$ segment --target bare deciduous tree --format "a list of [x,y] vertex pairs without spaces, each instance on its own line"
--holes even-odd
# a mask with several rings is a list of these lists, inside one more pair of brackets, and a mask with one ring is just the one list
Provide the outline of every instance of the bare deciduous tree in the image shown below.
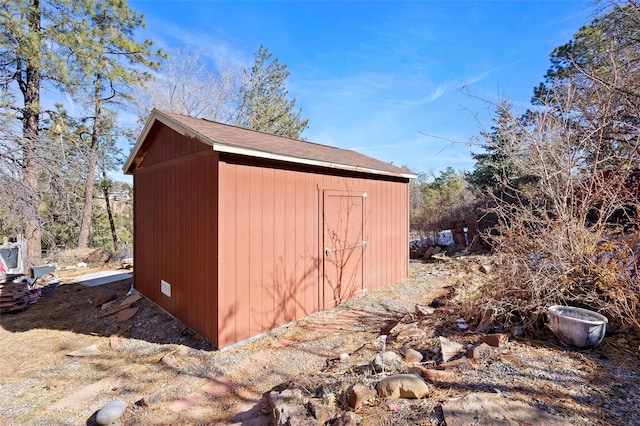
[[178,49],[163,62],[161,72],[157,74],[155,80],[147,84],[141,94],[145,118],[152,108],[156,108],[197,118],[201,118],[230,124],[235,116],[238,103],[238,94],[241,83],[241,73],[230,66],[224,66],[216,72],[212,72],[204,59],[199,53],[186,49]]

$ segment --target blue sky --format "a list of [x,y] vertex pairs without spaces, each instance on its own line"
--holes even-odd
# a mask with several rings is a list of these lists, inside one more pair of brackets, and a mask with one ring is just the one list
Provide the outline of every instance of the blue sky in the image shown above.
[[526,108],[534,87],[543,80],[553,48],[569,41],[578,29],[592,20],[592,3],[587,1],[237,1],[174,1],[130,0],[130,8],[145,15],[147,27],[143,34],[169,53],[177,47],[187,47],[198,52],[214,64],[229,64],[248,69],[252,65],[254,53],[262,44],[290,70],[287,88],[311,124],[304,134],[306,140],[355,150],[393,164],[406,166],[415,172],[436,173],[449,166],[459,170],[472,170],[471,153],[479,148],[468,143],[484,129],[490,127],[490,106],[475,97],[494,102],[507,96],[518,108]]

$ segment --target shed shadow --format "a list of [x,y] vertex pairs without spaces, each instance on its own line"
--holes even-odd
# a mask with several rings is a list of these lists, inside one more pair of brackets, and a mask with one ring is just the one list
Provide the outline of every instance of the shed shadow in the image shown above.
[[118,322],[118,313],[104,316],[108,311],[95,306],[97,299],[105,294],[114,294],[116,305],[125,300],[134,280],[128,279],[95,286],[88,286],[77,283],[48,284],[40,289],[41,297],[22,311],[3,313],[0,317],[0,324],[6,330],[12,332],[26,332],[30,330],[43,329],[74,332],[74,333],[106,337],[117,336],[142,340],[152,343],[165,344],[181,344],[197,349],[213,349],[212,345],[144,296],[133,304],[138,310],[130,320]]

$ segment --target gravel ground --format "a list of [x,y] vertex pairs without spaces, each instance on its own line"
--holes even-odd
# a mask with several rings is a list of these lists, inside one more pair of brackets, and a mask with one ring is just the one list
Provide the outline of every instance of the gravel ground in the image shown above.
[[[479,270],[483,256],[468,256],[441,263],[411,263],[411,277],[347,303],[271,331],[254,340],[219,351],[144,298],[135,304],[141,309],[131,321],[118,324],[113,317],[99,318],[100,311],[92,303],[99,290],[114,290],[123,300],[131,284],[125,282],[93,288],[63,284],[24,312],[0,316],[0,358],[0,424],[93,424],[96,411],[114,398],[126,401],[129,407],[120,421],[124,424],[265,424],[269,418],[264,396],[269,390],[290,387],[304,390],[306,396],[324,401],[340,412],[344,407],[344,392],[350,384],[361,383],[372,387],[381,376],[371,364],[381,349],[380,335],[386,335],[386,349],[402,354],[408,347],[424,353],[423,366],[432,367],[442,361],[437,357],[440,335],[465,345],[477,344],[482,335],[456,327],[465,294],[487,279]],[[446,369],[450,374],[446,381],[430,383],[430,395],[422,400],[377,401],[356,411],[361,424],[443,424],[442,403],[475,392],[498,392],[579,425],[606,424],[640,424],[639,335],[628,333],[607,337],[599,347],[585,351],[570,351],[560,346],[551,332],[543,336],[513,338],[481,362],[468,362]],[[399,343],[392,330],[399,324],[416,322],[425,335]],[[96,344],[102,353],[95,357],[71,358],[67,352]],[[427,305],[437,298],[445,302],[431,315],[415,316],[415,304]],[[148,407],[138,402],[153,393],[158,399]]]

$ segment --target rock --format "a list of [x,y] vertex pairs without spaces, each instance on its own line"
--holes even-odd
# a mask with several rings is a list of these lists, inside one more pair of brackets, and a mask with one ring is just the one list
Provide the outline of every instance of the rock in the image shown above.
[[347,353],[341,353],[339,357],[341,361],[345,361],[351,356]]
[[491,334],[484,336],[483,341],[485,343],[490,346],[495,347],[501,347],[507,343],[509,339],[508,335],[507,335],[503,333],[498,333],[496,334]]
[[423,337],[427,334],[416,325],[419,323],[409,323],[411,324],[406,324],[402,327],[400,329],[396,338],[396,341],[400,343],[409,340],[413,338],[418,338]]
[[420,366],[415,366],[408,369],[409,373],[417,374],[433,382],[449,382],[453,378],[453,374],[449,371],[443,370],[430,369]]
[[78,357],[82,357],[97,356],[102,355],[102,352],[98,349],[98,345],[93,345],[80,349],[72,351],[66,354],[67,356]]
[[406,362],[411,364],[415,363],[419,363],[422,361],[423,357],[422,353],[411,348],[405,350],[405,358]]
[[161,402],[162,398],[162,394],[160,390],[157,390],[143,397],[139,402],[139,404],[145,407],[152,407],[157,405]]
[[118,420],[125,413],[127,406],[126,402],[121,400],[117,400],[108,403],[97,412],[96,419],[96,423],[99,425],[108,425]]
[[332,410],[317,400],[311,399],[307,404],[307,409],[317,421],[318,423],[323,425],[332,418]]
[[494,352],[494,348],[486,343],[483,343],[479,345],[468,349],[467,356],[477,362],[481,362],[487,360],[492,356]]
[[468,367],[469,365],[469,359],[465,356],[461,357],[461,358],[441,363],[438,366],[439,369],[452,369],[450,368],[464,369]]
[[417,304],[414,309],[415,313],[420,316],[425,316],[433,314],[436,310],[432,307],[423,305],[419,305]]
[[317,422],[307,416],[307,409],[303,404],[303,397],[302,392],[298,389],[286,389],[281,392],[271,391],[268,397],[273,417],[272,424],[279,426],[308,426],[315,425]]
[[116,321],[119,322],[123,322],[127,321],[135,316],[139,308],[137,307],[133,307],[135,308],[130,308],[124,309],[119,312],[118,312]]
[[510,332],[512,336],[518,338],[524,336],[524,331],[522,327],[518,326],[513,326],[512,328],[511,326]]
[[178,357],[183,357],[189,355],[191,348],[187,346],[183,345],[178,345],[173,352],[174,355]]
[[376,391],[365,386],[361,384],[356,384],[348,388],[347,393],[348,406],[355,410],[359,409],[362,405],[374,399],[377,395]]
[[420,378],[413,374],[401,374],[399,375],[391,376],[379,381],[376,387],[379,395],[382,398],[393,398],[391,399],[405,398],[420,399],[427,395],[429,391],[426,383]]
[[96,297],[94,304],[95,307],[99,307],[106,303],[113,301],[117,298],[117,294],[115,291],[109,290],[102,290]]
[[335,420],[332,424],[332,426],[356,426],[358,422],[358,417],[355,413],[347,411],[348,412],[345,412]]
[[440,346],[442,357],[443,362],[447,362],[458,355],[464,351],[464,346],[461,344],[441,336],[439,338],[440,342]]
[[119,346],[119,340],[117,335],[114,335],[110,336],[110,348],[113,349],[117,349]]
[[391,371],[398,370],[402,367],[403,361],[399,355],[394,352],[390,351],[385,351],[384,354],[377,354],[374,363],[375,368],[379,371],[383,371],[383,358],[384,360],[384,371]]
[[508,399],[501,394],[487,393],[472,393],[463,397],[444,402],[442,406],[444,419],[447,426],[463,426],[475,424],[492,425],[540,425],[569,426],[569,422],[558,416],[552,415],[528,405],[522,402]]

